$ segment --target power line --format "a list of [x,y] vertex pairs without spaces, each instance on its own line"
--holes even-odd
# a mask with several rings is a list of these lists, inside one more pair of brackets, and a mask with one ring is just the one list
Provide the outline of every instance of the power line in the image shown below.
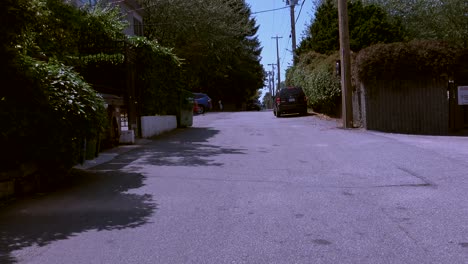
[[296,19],[295,23],[297,24],[297,22],[299,18],[303,7],[305,2],[307,1],[305,0],[304,0],[301,5],[300,10]]
[[271,12],[284,9],[289,8],[288,6],[285,7],[273,9],[260,11],[254,12],[250,13],[252,14],[256,14],[268,12]]

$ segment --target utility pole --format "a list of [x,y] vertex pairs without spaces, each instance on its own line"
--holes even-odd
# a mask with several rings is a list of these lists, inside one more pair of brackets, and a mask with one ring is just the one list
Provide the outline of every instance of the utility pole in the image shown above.
[[278,39],[283,38],[281,37],[275,36],[277,37],[272,37],[272,39],[276,39],[277,58],[277,71],[278,77],[277,75],[278,79],[277,90],[281,89],[280,88],[281,79],[280,74],[280,61],[279,54]]
[[268,87],[270,95],[272,95],[272,91],[271,80],[271,72],[269,71],[267,72],[268,80]]
[[277,64],[267,64],[272,66],[271,76],[272,76],[271,82],[272,84],[272,90],[273,88],[272,92],[273,91],[271,95],[274,96],[275,96],[276,92],[275,94],[275,86],[274,79],[275,75],[274,70],[275,72],[275,65]]
[[273,96],[273,92],[272,83],[274,84],[273,76],[273,72],[272,71],[268,71],[268,81],[269,93],[269,97],[267,97],[267,105],[268,109],[272,108]]
[[271,75],[273,74],[269,71],[267,72],[268,80],[268,91],[270,95],[271,96],[273,92],[272,89],[271,80],[272,76]]
[[299,4],[298,3],[298,0],[287,0],[286,3],[286,4],[290,6],[291,27],[291,29],[292,47],[293,59],[293,64],[294,66],[297,62],[296,49],[296,38],[295,19],[295,10],[294,12],[295,5]]
[[338,0],[339,26],[340,51],[341,63],[341,78],[342,100],[342,110],[343,128],[353,128],[352,98],[351,75],[350,47],[349,40],[349,28],[348,21],[347,0]]

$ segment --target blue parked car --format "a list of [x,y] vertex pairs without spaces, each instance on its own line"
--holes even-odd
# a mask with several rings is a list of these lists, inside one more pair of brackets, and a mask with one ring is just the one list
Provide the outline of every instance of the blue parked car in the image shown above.
[[206,94],[202,93],[193,93],[194,97],[195,100],[198,106],[198,114],[202,114],[212,109],[212,101],[210,97]]

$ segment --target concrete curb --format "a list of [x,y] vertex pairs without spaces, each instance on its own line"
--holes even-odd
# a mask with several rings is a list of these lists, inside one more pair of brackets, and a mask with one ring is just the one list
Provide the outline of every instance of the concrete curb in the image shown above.
[[104,151],[99,153],[98,157],[95,158],[91,160],[87,160],[82,164],[77,165],[72,168],[76,168],[75,169],[87,170],[98,165],[108,162],[112,160],[121,154],[141,147],[152,142],[152,140],[146,139],[140,139],[140,138],[135,140],[135,144],[129,145],[120,145],[114,148],[110,149]]

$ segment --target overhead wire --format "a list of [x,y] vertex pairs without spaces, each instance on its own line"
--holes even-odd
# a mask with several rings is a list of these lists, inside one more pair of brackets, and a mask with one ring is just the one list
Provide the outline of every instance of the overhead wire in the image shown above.
[[[290,6],[285,6],[285,7],[259,11],[250,13],[253,14],[251,15],[257,14],[269,12],[272,12],[284,9],[290,8]],[[295,23],[297,23],[306,0],[303,0],[299,11],[298,15],[295,20]],[[281,60],[281,65],[285,65],[284,64],[286,57],[286,52],[288,52],[288,50],[289,49],[285,48]],[[286,47],[288,47],[290,43],[292,36],[290,32]],[[273,14],[273,26],[274,28],[275,21],[275,17]],[[280,67],[284,70],[286,68],[282,67]]]
[[272,9],[268,10],[264,10],[255,12],[250,13],[252,14],[257,14],[262,13],[271,12],[284,9],[288,8],[288,6],[285,7]]
[[300,8],[298,15],[295,22],[297,25],[297,22],[301,14],[301,12],[305,2],[307,1],[305,0],[303,0],[303,1]]
[[[299,11],[298,15],[295,20],[295,24],[297,24],[297,22],[301,14],[301,12],[306,1],[307,0],[303,0]],[[285,65],[284,64],[285,59],[286,55],[287,50],[288,52],[287,48],[285,48],[284,52],[283,53],[283,57],[281,63],[281,65]],[[287,46],[285,47],[288,47],[292,38],[292,34],[289,34],[289,36]],[[284,70],[284,67],[283,68]]]
[[[295,20],[295,24],[297,24],[297,22],[301,14],[301,12],[306,1],[307,0],[303,0],[299,11],[298,15]],[[283,55],[282,61],[281,64],[284,65],[285,58],[286,56],[286,52],[288,51],[287,48],[285,48]],[[289,34],[288,42],[286,47],[287,47],[288,47],[292,38],[292,34]],[[292,52],[291,50],[290,52]]]
[[[281,78],[282,82],[285,81],[285,74],[284,74],[287,67],[285,67],[285,65],[286,55],[288,51],[287,48],[289,45],[291,39],[291,35],[290,30],[287,26],[284,30],[285,32],[280,36],[289,36],[288,39],[286,46],[283,46],[283,52],[281,52],[282,56],[280,58],[280,64]],[[281,25],[282,25],[291,24],[284,21],[286,20],[287,21],[289,17],[290,16],[286,16],[282,15],[281,18],[282,18]],[[290,6],[286,6],[285,8],[290,8]],[[286,41],[282,41],[284,45],[284,43]]]

